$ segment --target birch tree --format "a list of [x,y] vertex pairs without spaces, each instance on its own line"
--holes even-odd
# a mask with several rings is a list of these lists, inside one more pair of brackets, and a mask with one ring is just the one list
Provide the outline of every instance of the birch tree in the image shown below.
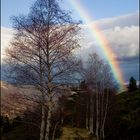
[[[61,9],[57,0],[37,0],[32,6],[28,15],[27,16],[21,15],[17,17],[13,17],[13,23],[15,31],[14,37],[11,43],[10,47],[7,51],[7,56],[6,61],[16,70],[14,75],[15,77],[19,76],[21,81],[23,79],[25,83],[29,81],[40,91],[40,99],[42,107],[40,136],[40,140],[50,140],[50,132],[52,113],[54,104],[53,99],[54,95],[57,93],[58,83],[66,82],[66,80],[71,78],[71,72],[77,70],[79,62],[77,60],[73,55],[73,51],[78,47],[79,47],[77,34],[80,29],[77,22],[74,22],[71,18],[69,13]],[[47,114],[47,118],[45,118],[45,110],[46,106],[48,111]]]
[[[91,91],[92,91],[90,97],[90,121],[89,119],[90,124],[89,125],[90,131],[92,134],[96,133],[97,138],[98,137],[99,121],[99,100],[98,89],[98,85],[100,77],[100,72],[101,72],[100,70],[102,65],[102,61],[100,60],[98,55],[94,53],[90,55],[88,60],[87,65],[85,77],[87,82],[89,86]],[[96,131],[94,131],[94,126],[96,126],[96,127]],[[95,124],[94,120],[96,120],[96,125]],[[95,113],[96,115],[96,119],[93,117],[95,117]],[[96,114],[94,111],[94,110],[96,110]],[[95,108],[96,106],[96,109]]]
[[116,89],[115,84],[115,82],[110,68],[108,64],[104,63],[104,65],[102,67],[102,73],[101,84],[100,91],[101,89],[100,96],[101,100],[100,105],[100,116],[101,114],[100,119],[100,137],[101,139],[105,139],[105,125],[107,117],[107,116],[109,109],[109,101],[111,94],[110,96],[111,89],[113,92],[111,93],[114,93],[115,89]]
[[[109,98],[109,94],[110,90],[114,89],[115,86],[114,85],[115,82],[110,68],[108,64],[103,61],[96,53],[92,53],[94,54],[89,55],[89,60],[88,58],[87,64],[85,70],[85,76],[86,82],[90,90],[90,102],[89,109],[90,107],[89,120],[89,130],[91,133],[96,135],[97,139],[97,140],[106,138],[105,137],[105,124],[107,116],[109,109],[108,111]],[[88,122],[87,119],[86,121]]]

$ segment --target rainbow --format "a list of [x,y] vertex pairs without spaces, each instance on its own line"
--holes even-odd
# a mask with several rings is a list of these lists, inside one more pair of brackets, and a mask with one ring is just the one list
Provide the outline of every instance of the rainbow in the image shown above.
[[125,90],[124,82],[123,77],[123,75],[118,63],[117,62],[115,59],[116,59],[116,55],[115,54],[111,48],[110,45],[107,40],[103,34],[99,29],[95,23],[93,23],[93,20],[87,11],[81,4],[78,0],[70,0],[70,2],[73,6],[78,12],[84,21],[87,25],[90,32],[92,36],[93,37],[95,38],[99,45],[101,49],[111,68],[113,74],[115,78],[119,84],[120,86],[120,91]]

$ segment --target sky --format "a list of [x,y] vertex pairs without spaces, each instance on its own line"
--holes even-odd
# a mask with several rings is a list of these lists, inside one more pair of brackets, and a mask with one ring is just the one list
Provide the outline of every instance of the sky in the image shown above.
[[[85,7],[93,18],[94,20],[103,18],[110,17],[118,16],[126,14],[131,13],[138,11],[139,7],[138,6],[139,0],[78,0]],[[12,26],[12,22],[10,21],[10,17],[21,14],[27,14],[29,11],[30,7],[35,0],[1,0],[1,16],[2,22],[1,20],[1,25],[5,27],[10,27]],[[63,0],[61,3],[64,9],[69,10],[71,10],[73,13],[73,17],[77,19],[81,19],[82,20],[81,16],[80,16],[72,5],[71,2],[71,0]]]
[[[139,15],[139,0],[77,0],[75,1],[79,1],[91,18],[93,23],[94,23],[98,26],[105,36],[109,43],[110,43],[113,50],[117,56],[117,59],[123,72],[123,75],[126,82],[129,80],[130,76],[134,76],[135,79],[139,80],[139,76],[138,74],[139,70],[138,68],[139,64],[138,59],[139,53],[139,38],[138,40],[139,34],[139,21],[138,23]],[[35,0],[1,0],[1,36],[2,44],[1,42],[2,50],[7,47],[9,41],[12,37],[13,30],[12,29],[12,22],[10,18],[13,16],[16,16],[20,14],[28,14],[30,7]],[[85,40],[82,45],[82,50],[80,55],[86,57],[89,53],[93,51],[98,53],[101,57],[103,53],[102,51],[99,47],[96,40],[93,39],[90,35],[85,25],[83,29],[82,28],[82,32],[84,32],[84,36]],[[72,17],[77,20],[82,20],[84,25],[85,23],[83,17],[83,16],[79,14],[77,10],[73,5],[71,1],[73,0],[65,0],[60,3],[60,4],[62,8],[66,10],[70,10],[72,13]]]

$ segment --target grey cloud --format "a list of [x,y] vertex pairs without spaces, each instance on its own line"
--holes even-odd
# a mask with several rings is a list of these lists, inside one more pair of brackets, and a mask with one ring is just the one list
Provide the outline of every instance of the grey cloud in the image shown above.
[[[111,49],[112,49],[119,59],[117,60],[119,60],[130,57],[130,58],[139,56],[139,26],[138,22],[139,18],[139,12],[134,12],[136,13],[129,14],[111,18],[107,18],[96,21],[94,21],[97,26],[100,26],[101,30],[101,34],[103,34],[108,41],[110,45]],[[103,54],[102,50],[98,44],[98,42],[93,36],[89,34],[89,31],[86,25],[83,27],[82,33],[83,32],[85,38],[84,39],[85,42],[82,45],[83,54],[88,54],[93,51],[96,52],[97,52],[102,55]]]
[[108,18],[103,19],[95,21],[93,22],[101,29],[105,29],[112,28],[116,26],[122,27],[129,26],[133,26],[131,25],[135,26],[139,26],[139,13],[137,10],[137,12],[121,16]]
[[120,62],[127,63],[125,62],[130,63],[138,63],[139,61],[139,56],[136,56],[126,57],[122,56],[124,57],[117,57],[116,60]]
[[[124,15],[117,17],[101,19],[102,20],[95,21],[95,24],[99,25],[102,29],[101,31],[102,31],[106,39],[109,41],[110,45],[115,53],[118,57],[118,61],[126,60],[130,57],[131,59],[138,56],[139,54],[139,25],[138,27],[139,12],[135,12],[135,13]],[[83,26],[82,35],[84,35],[84,39],[82,40],[81,45],[82,46],[78,53],[79,53],[79,55],[85,58],[87,58],[87,55],[92,52],[96,52],[100,55],[102,56],[103,54],[102,50],[98,44],[98,42],[90,35],[88,30],[87,30],[86,26],[87,25]],[[4,52],[3,50],[8,46],[11,36],[12,38],[13,31],[14,30],[2,27],[1,26],[2,32],[2,37],[1,35],[2,45],[2,53]]]
[[[110,45],[111,48],[116,55],[117,56],[116,60],[120,61],[125,60],[123,61],[127,61],[130,56],[130,59],[134,58],[139,56],[139,27],[137,26],[133,26],[127,27],[129,26],[124,27],[120,27],[119,26],[105,30],[103,30],[103,32]],[[87,58],[87,55],[92,52],[94,52],[98,53],[102,58],[103,54],[102,50],[101,48],[96,40],[97,39],[92,38],[92,37],[85,33],[85,40],[83,44],[82,42],[82,47],[80,51],[78,52],[82,55],[80,56],[84,56],[84,58]]]
[[127,27],[129,26],[122,27],[118,27],[120,26],[116,27],[106,30],[104,30],[104,33],[112,48],[119,58],[120,58],[123,57],[121,58],[129,57],[131,58],[139,56],[139,27],[137,26],[133,26]]

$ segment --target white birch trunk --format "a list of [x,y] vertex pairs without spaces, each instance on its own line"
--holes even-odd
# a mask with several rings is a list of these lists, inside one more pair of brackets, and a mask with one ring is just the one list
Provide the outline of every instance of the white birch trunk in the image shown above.
[[47,120],[46,129],[45,140],[49,140],[50,136],[50,129],[51,125],[52,111],[52,102],[53,101],[49,100],[48,105],[48,111]]
[[95,135],[96,133],[97,140],[99,140],[99,100],[97,88],[97,84],[96,87],[96,130]]
[[87,101],[86,114],[86,129],[89,130],[89,105]]
[[105,137],[104,129],[107,115],[108,110],[109,96],[108,89],[107,91],[106,104],[105,108],[105,112],[104,116],[101,130],[102,134],[101,133],[103,140]]
[[45,128],[45,107],[46,106],[42,105],[42,111],[41,122],[40,135],[40,140],[44,140],[44,136]]
[[60,122],[57,122],[54,127],[53,133],[52,136],[52,140],[55,140],[55,135],[57,127],[59,123]]
[[44,83],[44,79],[43,74],[44,76],[43,72],[44,70],[43,69],[42,58],[41,54],[42,56],[40,46],[39,48],[39,61],[40,67],[39,65],[40,72],[40,76],[39,74],[40,78],[41,90],[41,95],[42,93],[41,98],[41,120],[40,135],[40,140],[44,140],[45,126],[45,104],[43,103],[45,103],[44,88],[45,84]]
[[93,99],[93,95],[92,94],[94,93],[91,93],[90,104],[90,111],[89,124],[89,130],[91,134],[94,134],[94,131],[93,122],[94,124],[93,119],[94,119],[93,116],[94,108]]

